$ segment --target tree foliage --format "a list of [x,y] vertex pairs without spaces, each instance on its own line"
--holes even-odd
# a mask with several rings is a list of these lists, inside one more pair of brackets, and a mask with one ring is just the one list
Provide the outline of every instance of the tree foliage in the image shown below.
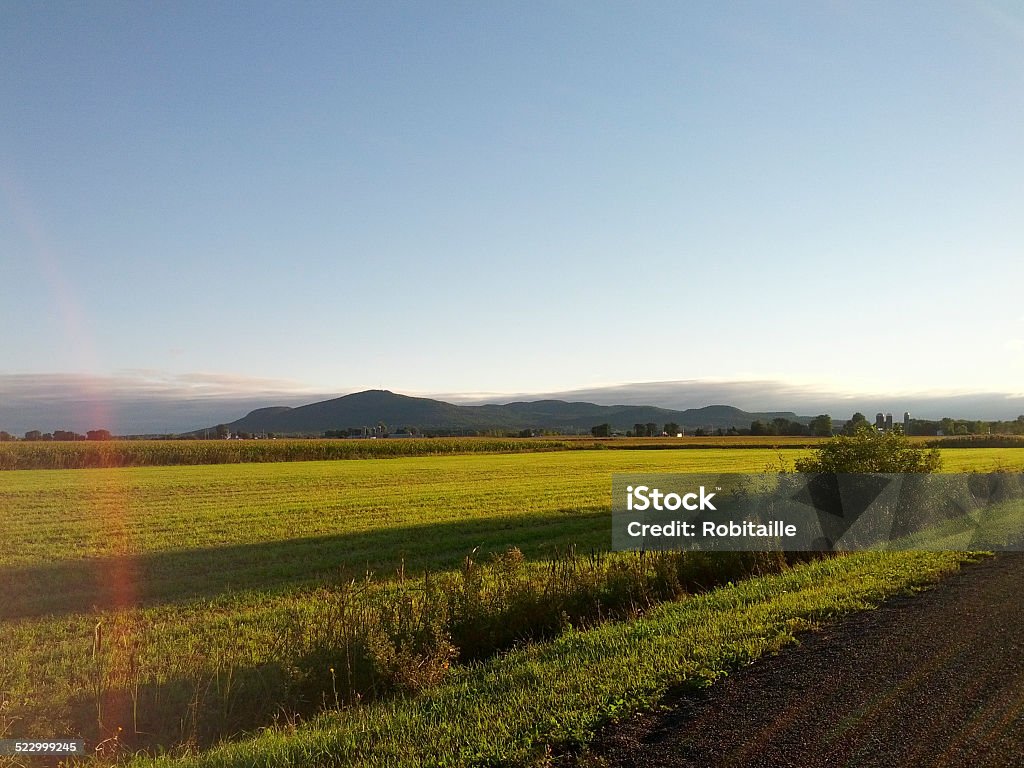
[[864,428],[870,428],[871,426],[862,412],[855,412],[849,421],[844,425],[844,434],[851,436],[856,435],[858,431]]
[[831,437],[833,426],[831,416],[827,414],[822,414],[815,417],[810,421],[809,430],[812,435],[824,437]]
[[752,421],[749,434],[753,436],[799,436],[808,434],[808,427],[798,421],[792,421],[783,417],[776,417],[766,423],[761,420]]
[[798,472],[835,474],[840,473],[928,473],[938,471],[941,466],[941,458],[937,449],[926,449],[915,446],[903,435],[896,432],[880,432],[869,426],[863,426],[852,435],[838,435],[814,451],[812,456],[797,460],[795,465]]

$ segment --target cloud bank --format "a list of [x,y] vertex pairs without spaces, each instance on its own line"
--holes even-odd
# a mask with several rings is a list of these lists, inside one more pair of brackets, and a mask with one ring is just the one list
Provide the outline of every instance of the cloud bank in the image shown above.
[[625,384],[555,392],[497,396],[491,394],[447,395],[454,402],[509,402],[519,399],[554,399],[591,402],[604,405],[651,405],[682,410],[716,404],[732,405],[748,411],[793,411],[801,415],[831,414],[835,419],[847,419],[857,410],[872,418],[877,411],[891,412],[899,418],[907,409],[916,418],[937,419],[945,417],[980,419],[1011,419],[1024,412],[1024,395],[1015,393],[946,391],[914,392],[845,392],[817,385],[773,380],[728,381],[691,379],[685,380]]
[[338,395],[314,392],[294,381],[245,377],[212,373],[169,374],[150,370],[131,370],[108,376],[52,373],[48,374],[0,374],[0,428],[17,435],[31,429],[46,431],[65,429],[81,432],[91,429],[106,428],[117,434],[161,434],[182,432],[238,419],[253,409],[269,405],[299,405]]

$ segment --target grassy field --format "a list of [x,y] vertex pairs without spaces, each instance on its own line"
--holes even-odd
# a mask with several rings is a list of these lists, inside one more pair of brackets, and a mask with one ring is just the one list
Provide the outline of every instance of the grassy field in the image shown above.
[[[655,471],[757,472],[780,458],[771,450],[732,451],[723,449],[697,452],[574,452],[413,458],[351,462],[309,462],[73,471],[19,471],[0,476],[0,519],[12,543],[0,555],[0,567],[128,554],[141,556],[199,551],[215,548],[230,556],[230,546],[253,547],[298,541],[304,571],[314,563],[305,558],[322,548],[332,565],[394,569],[403,553],[411,563],[431,567],[448,563],[476,545],[541,544],[586,530],[578,518],[606,511],[610,503],[610,472]],[[237,552],[243,563],[260,558],[259,550]],[[344,537],[332,547],[332,538]]]
[[[0,708],[0,733],[45,736],[87,732],[93,738],[133,724],[126,703],[148,702],[179,719],[168,729],[185,737],[198,732],[199,697],[222,708],[224,723],[247,722],[230,708],[260,694],[247,686],[293,684],[295,663],[307,664],[321,645],[312,635],[335,617],[368,568],[398,591],[374,598],[390,606],[396,593],[410,604],[423,596],[400,585],[426,571],[466,592],[466,554],[483,563],[514,546],[524,555],[515,579],[517,605],[543,604],[545,595],[558,593],[572,612],[575,591],[584,587],[603,601],[618,594],[625,608],[640,608],[663,575],[656,564],[575,557],[570,577],[555,572],[550,559],[572,542],[580,553],[608,547],[611,472],[755,472],[790,464],[803,452],[753,448],[688,451],[580,451],[236,465],[7,472],[0,475],[0,525],[7,545],[0,552],[0,581],[6,588],[0,607],[0,688],[7,700]],[[947,470],[1024,469],[1024,449],[961,449],[944,453]],[[330,704],[340,685],[319,668],[321,704]],[[409,615],[384,618],[422,644],[429,627],[398,627]],[[498,568],[471,605],[485,606],[503,572]],[[430,658],[441,670],[456,659],[435,642]],[[924,572],[950,560],[920,560]],[[738,563],[737,576],[762,566]],[[592,599],[578,615],[588,617],[595,606]],[[468,610],[447,600],[445,611]]]

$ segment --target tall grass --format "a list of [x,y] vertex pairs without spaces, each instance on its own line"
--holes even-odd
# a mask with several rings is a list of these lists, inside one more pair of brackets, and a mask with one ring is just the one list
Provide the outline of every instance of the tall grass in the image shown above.
[[505,766],[509,768],[562,764],[557,752],[587,744],[602,725],[653,704],[672,686],[705,687],[737,667],[793,641],[795,633],[847,612],[872,607],[888,596],[923,586],[956,569],[968,557],[960,553],[859,553],[797,566],[778,574],[744,580],[686,600],[661,604],[633,622],[607,622],[589,631],[568,630],[553,641],[528,645],[484,662],[453,669],[443,682],[419,695],[326,712],[309,723],[284,723],[253,738],[240,740],[205,751],[153,761],[139,757],[131,765],[183,768],[314,768],[426,766]]
[[[91,642],[65,663],[73,672],[63,682],[71,693],[60,708],[55,695],[42,707],[27,700],[11,712],[27,734],[54,727],[84,737],[92,745],[116,737],[120,745],[135,748],[200,746],[285,719],[294,722],[323,711],[417,693],[444,680],[453,664],[481,660],[524,643],[552,638],[569,628],[592,627],[609,620],[634,617],[654,605],[751,576],[780,572],[801,557],[772,553],[629,553],[580,555],[570,549],[550,561],[531,564],[514,548],[480,561],[468,555],[458,571],[407,578],[401,572],[390,582],[350,579],[319,587],[265,615],[231,615],[229,628],[213,620],[192,638],[165,637],[151,615],[137,610],[94,614],[95,632]],[[216,617],[215,608],[196,606]]]
[[926,444],[930,447],[935,447],[943,449],[952,448],[960,449],[965,448],[1024,448],[1024,435],[972,435],[970,436],[958,436],[929,439]]
[[102,442],[0,442],[0,470],[106,468],[145,466],[222,464],[379,458],[477,453],[515,453],[578,449],[591,447],[582,442],[535,439],[445,438],[350,440],[338,439],[222,440],[126,440]]
[[[491,453],[521,453],[605,449],[631,451],[704,451],[709,449],[800,450],[818,447],[825,438],[759,437],[734,436],[717,438],[623,438],[601,439],[569,437],[563,439],[459,437],[452,438],[219,440],[119,440],[103,442],[0,442],[0,470],[112,468],[123,467],[202,465],[384,458]],[[911,438],[911,442],[944,448],[1024,448],[1024,436],[975,436],[951,438]]]

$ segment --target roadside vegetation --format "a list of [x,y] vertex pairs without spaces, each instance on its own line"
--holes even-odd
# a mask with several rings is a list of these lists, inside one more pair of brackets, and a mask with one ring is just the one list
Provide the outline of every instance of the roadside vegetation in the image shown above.
[[[320,711],[415,694],[444,680],[452,666],[486,659],[518,645],[553,638],[568,629],[593,627],[607,621],[632,618],[654,605],[757,575],[780,572],[807,556],[776,553],[695,554],[575,553],[571,549],[548,561],[529,564],[516,548],[485,557],[467,556],[457,570],[411,577],[395,574],[383,581],[342,577],[310,588],[275,594],[252,593],[146,609],[109,610],[37,624],[25,623],[8,627],[8,647],[21,651],[14,659],[0,659],[0,676],[6,676],[11,703],[6,714],[31,733],[74,732],[94,744],[115,736],[122,747],[202,746],[238,733],[272,725],[278,717],[306,719]],[[59,683],[47,685],[17,674],[23,665]],[[63,623],[64,641],[38,632]]]
[[551,642],[527,645],[484,662],[455,668],[442,682],[413,697],[327,711],[308,724],[291,724],[265,731],[257,737],[190,755],[135,760],[132,764],[204,768],[440,765],[513,766],[548,765],[555,754],[584,747],[604,724],[656,703],[670,687],[705,687],[740,666],[796,640],[796,634],[850,611],[870,608],[887,597],[925,586],[958,568],[969,556],[955,553],[860,554],[808,563],[778,574],[749,579],[682,601],[663,604],[634,621],[604,624],[591,630],[569,629]]

